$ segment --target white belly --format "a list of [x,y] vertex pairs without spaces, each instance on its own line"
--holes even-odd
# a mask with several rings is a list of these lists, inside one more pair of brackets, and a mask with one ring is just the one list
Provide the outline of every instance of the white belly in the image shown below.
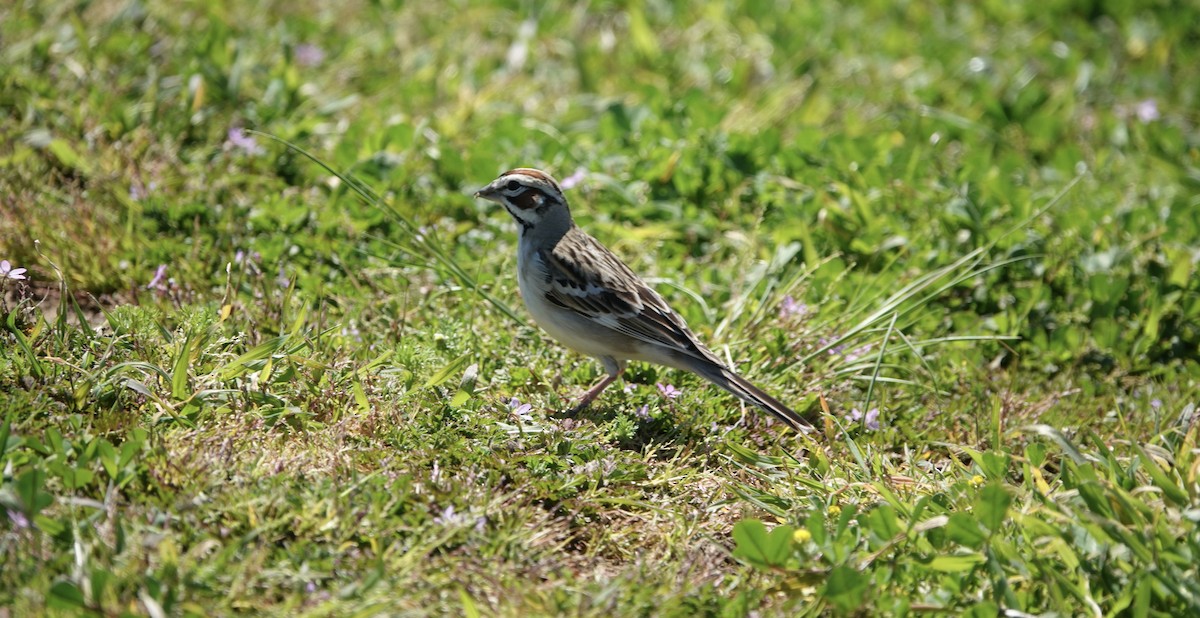
[[610,332],[603,326],[552,303],[545,297],[545,267],[535,251],[522,245],[518,253],[518,284],[524,303],[537,325],[558,342],[580,353],[597,358],[611,357],[620,361],[631,357],[616,353],[612,345],[606,345],[604,341],[618,335]]

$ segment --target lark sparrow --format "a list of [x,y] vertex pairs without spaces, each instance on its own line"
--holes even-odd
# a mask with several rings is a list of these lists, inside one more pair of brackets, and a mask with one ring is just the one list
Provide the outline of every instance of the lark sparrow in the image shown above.
[[679,315],[611,251],[575,225],[560,185],[549,175],[536,169],[520,168],[506,172],[474,195],[503,205],[520,226],[517,263],[519,288],[527,308],[537,323],[556,340],[581,353],[597,358],[609,374],[586,392],[575,409],[586,407],[623,372],[628,360],[646,361],[693,372],[744,400],[763,409],[798,430],[806,433],[813,428],[803,417],[728,368],[696,338]]

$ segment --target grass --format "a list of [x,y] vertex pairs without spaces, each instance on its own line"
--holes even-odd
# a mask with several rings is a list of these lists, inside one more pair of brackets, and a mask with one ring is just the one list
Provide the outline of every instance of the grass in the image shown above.
[[[29,277],[0,279],[0,539],[2,615],[805,615],[1024,614],[1170,616],[1200,611],[1196,400],[1200,394],[1199,139],[1194,88],[1200,63],[1192,7],[1085,3],[629,3],[587,5],[191,2],[176,4],[98,1],[5,5],[0,19],[0,256]],[[514,225],[502,211],[469,196],[501,171],[522,164],[581,179],[569,193],[577,220],[646,275],[712,347],[765,389],[822,420],[819,436],[802,439],[693,376],[637,363],[592,409],[573,419],[559,413],[602,373],[599,365],[545,341],[521,308],[515,282]]]

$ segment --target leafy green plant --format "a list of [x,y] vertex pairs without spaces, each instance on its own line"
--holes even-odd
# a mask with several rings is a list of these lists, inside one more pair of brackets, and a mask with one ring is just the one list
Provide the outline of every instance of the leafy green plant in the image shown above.
[[[1132,611],[1138,615],[1189,613],[1195,611],[1195,567],[1188,557],[1197,550],[1195,534],[1173,532],[1170,521],[1197,506],[1196,480],[1186,481],[1194,490],[1189,493],[1140,446],[1116,451],[1092,438],[1093,450],[1083,449],[1054,429],[1033,428],[1066,448],[1053,459],[1042,441],[1027,445],[1021,469],[985,463],[989,454],[997,462],[1009,460],[995,453],[976,453],[971,457],[980,471],[1001,474],[989,482],[980,474],[965,482],[959,481],[907,505],[883,484],[876,484],[883,497],[865,507],[831,507],[798,514],[799,527],[780,525],[768,532],[759,520],[745,520],[734,526],[735,557],[794,583],[786,587],[803,596],[806,582],[820,582],[819,599],[843,613],[872,607],[911,608],[919,605],[929,608],[968,610],[980,601],[987,607],[1028,611],[1033,607],[1065,612],[1081,606],[1105,613]],[[1192,456],[1154,446],[1153,450],[1168,461]],[[1091,585],[1083,586],[1070,574],[1088,572]]]

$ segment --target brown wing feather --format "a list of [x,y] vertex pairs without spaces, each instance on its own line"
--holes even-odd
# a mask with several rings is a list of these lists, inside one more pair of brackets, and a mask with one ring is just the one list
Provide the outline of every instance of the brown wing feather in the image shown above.
[[596,319],[598,324],[644,342],[665,347],[701,359],[720,364],[719,360],[697,340],[682,318],[669,307],[664,299],[641,280],[632,270],[600,243],[577,228],[567,232],[578,236],[558,242],[551,250],[538,253],[547,268],[546,278],[550,288],[546,295],[548,301]]

